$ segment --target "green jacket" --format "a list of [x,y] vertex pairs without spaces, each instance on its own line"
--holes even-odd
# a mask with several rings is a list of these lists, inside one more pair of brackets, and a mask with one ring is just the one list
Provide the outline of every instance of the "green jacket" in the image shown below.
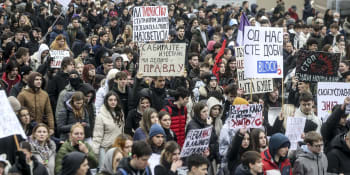
[[[67,141],[63,143],[58,152],[56,156],[55,166],[55,174],[57,174],[61,171],[62,167],[62,163],[63,157],[67,154],[71,152],[76,151],[80,152],[78,149],[72,146],[71,142],[67,140]],[[92,169],[97,167],[98,165],[98,160],[91,147],[88,143],[84,142],[84,143],[87,147],[89,151],[87,157],[89,165],[90,168]]]

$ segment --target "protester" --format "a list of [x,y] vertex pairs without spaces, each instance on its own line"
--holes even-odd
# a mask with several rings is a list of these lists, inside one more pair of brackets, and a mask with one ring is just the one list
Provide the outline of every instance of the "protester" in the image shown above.
[[31,117],[28,109],[24,107],[20,107],[22,108],[18,111],[18,115],[17,115],[24,131],[27,136],[33,135],[32,134],[32,132],[34,128],[37,124],[34,120],[31,120]]
[[89,168],[87,155],[80,152],[79,152],[73,151],[75,152],[68,153],[63,157],[62,164],[62,171],[58,174],[63,175],[69,174],[84,175],[88,173]]
[[350,173],[350,168],[347,163],[350,159],[349,152],[350,154],[350,131],[338,135],[332,140],[331,144],[332,146],[327,154],[328,163],[328,167],[327,172],[330,173],[342,174],[346,174]]
[[206,175],[208,171],[209,164],[208,160],[204,157],[203,156],[194,154],[194,155],[189,156],[187,159],[187,164],[189,171],[188,170],[188,175]]
[[136,130],[133,139],[134,141],[141,140],[146,140],[149,136],[150,129],[152,125],[157,123],[159,122],[158,115],[157,111],[156,110],[152,108],[149,108],[145,110],[142,116],[142,118],[140,122],[140,127],[137,129]]
[[167,142],[170,141],[177,141],[177,137],[173,130],[170,128],[171,124],[171,117],[169,113],[165,111],[161,111],[158,113],[159,121],[159,122],[163,129],[166,135],[165,134],[165,139]]
[[120,134],[115,140],[112,147],[117,147],[121,149],[123,156],[123,157],[127,157],[131,155],[131,149],[133,144],[133,140],[132,137],[126,134]]
[[261,158],[259,153],[255,151],[248,151],[243,154],[241,159],[242,163],[238,166],[235,172],[235,175],[259,175],[263,174],[263,171],[262,166],[263,168],[262,158]]
[[119,164],[123,157],[123,153],[121,149],[119,148],[110,148],[106,153],[104,162],[100,171],[101,172],[97,174],[100,175],[112,175],[116,173],[117,172],[117,168]]
[[175,142],[174,141],[170,141],[166,143],[164,147],[164,150],[161,155],[160,164],[155,167],[154,174],[157,175],[172,174],[176,174],[177,172],[177,168],[181,167],[182,165],[182,161],[180,158],[180,149],[179,145]]

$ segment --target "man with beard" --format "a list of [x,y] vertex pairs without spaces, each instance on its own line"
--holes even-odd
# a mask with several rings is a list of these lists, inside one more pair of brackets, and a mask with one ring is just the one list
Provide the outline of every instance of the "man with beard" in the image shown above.
[[186,46],[190,45],[189,44],[189,42],[187,38],[185,38],[185,28],[183,26],[179,26],[177,29],[176,34],[176,38],[171,41],[171,43],[186,43]]

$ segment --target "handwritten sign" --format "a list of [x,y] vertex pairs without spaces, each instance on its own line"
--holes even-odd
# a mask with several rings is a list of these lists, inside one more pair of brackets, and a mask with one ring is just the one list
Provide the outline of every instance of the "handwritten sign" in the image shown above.
[[350,87],[349,83],[326,82],[325,82],[319,82],[317,88],[317,113],[323,122],[325,122],[330,115],[334,106],[338,104],[343,104],[345,98],[349,96],[350,96]]
[[288,117],[287,120],[286,131],[285,135],[287,136],[291,143],[291,150],[295,150],[297,149],[297,145],[299,141],[303,141],[302,140],[301,136],[304,131],[305,124],[306,122],[306,118],[304,117]]
[[1,90],[0,93],[0,112],[1,110],[0,117],[0,138],[3,138],[9,136],[18,134],[22,136],[22,137],[26,139],[26,136],[22,127],[17,117],[9,103],[7,99],[7,97],[4,90]]
[[180,157],[187,157],[193,154],[201,154],[207,149],[208,149],[209,144],[212,130],[212,126],[207,128],[201,129],[196,129],[190,130],[186,137],[185,142],[184,144],[181,152]]
[[52,67],[50,68],[61,68],[61,63],[63,59],[63,58],[68,57],[70,57],[70,55],[69,51],[61,50],[50,50],[50,56],[54,58],[53,59],[50,66]]
[[249,104],[247,105],[232,105],[230,108],[229,114],[229,118],[227,120],[228,123],[230,128],[258,128],[262,126],[262,114],[263,108],[261,104]]
[[163,41],[168,39],[169,29],[168,9],[167,6],[137,6],[139,7],[134,7],[133,12],[133,41],[139,42],[156,41]]
[[245,79],[244,74],[244,48],[242,47],[236,47],[235,50],[236,59],[237,69],[237,75],[239,88],[243,89],[244,93],[246,94],[250,94],[250,93],[254,94],[261,93],[272,92],[273,90],[273,79],[269,78],[270,79],[250,79],[252,80]]
[[182,76],[185,69],[185,63],[186,43],[151,43],[149,44],[143,44],[141,47],[139,65],[139,72],[143,74],[143,76]]
[[244,72],[245,78],[283,78],[283,28],[265,27],[245,26],[244,31],[244,68]]
[[334,82],[338,81],[339,77],[338,76],[338,69],[340,57],[340,53],[335,53],[319,52],[304,50],[299,50],[297,54],[296,71],[296,76],[300,81],[313,82]]

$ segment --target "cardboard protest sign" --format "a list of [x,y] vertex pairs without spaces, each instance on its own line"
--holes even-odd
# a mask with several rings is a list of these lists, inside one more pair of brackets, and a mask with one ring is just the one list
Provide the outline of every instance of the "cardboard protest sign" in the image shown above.
[[250,94],[250,91],[252,91],[252,94],[262,93],[271,92],[273,91],[273,79],[269,78],[270,79],[250,79],[252,80],[245,79],[244,74],[244,48],[242,47],[236,47],[235,50],[236,59],[237,71],[237,75],[239,88],[243,89],[244,93],[246,94]]
[[315,51],[301,50],[299,50],[297,54],[296,71],[296,76],[300,81],[313,82],[334,82],[338,81],[339,77],[338,76],[338,69],[340,58],[340,53],[331,53]]
[[156,41],[163,41],[168,39],[169,30],[168,7],[166,6],[137,6],[139,7],[134,7],[133,12],[133,41],[139,42]]
[[150,43],[148,44],[143,44],[140,48],[139,71],[144,76],[182,76],[185,69],[185,63],[186,43]]
[[283,28],[265,27],[245,26],[244,31],[244,72],[245,78],[283,78]]
[[262,114],[263,108],[261,104],[251,104],[247,105],[232,105],[230,106],[229,117],[226,121],[226,122],[230,122],[228,124],[230,128],[258,128],[262,126]]
[[287,136],[291,143],[291,145],[290,149],[292,150],[296,150],[298,142],[303,140],[301,137],[301,136],[304,131],[305,124],[306,122],[306,118],[302,117],[288,117],[287,120],[286,130],[285,135]]
[[1,90],[0,93],[0,112],[1,110],[0,117],[0,138],[8,137],[8,136],[20,134],[19,135],[26,139],[27,138],[25,133],[18,119],[18,118],[14,112],[8,100],[4,90]]
[[319,82],[317,88],[317,113],[318,117],[321,117],[322,122],[325,122],[331,113],[334,106],[338,104],[343,104],[345,98],[350,96],[350,87],[349,83],[326,82]]
[[209,144],[212,131],[212,126],[207,128],[201,129],[194,129],[189,131],[186,137],[185,142],[181,151],[180,157],[187,157],[193,154],[201,154],[207,149],[208,149]]
[[49,53],[50,51],[50,56],[54,58],[53,59],[50,65],[52,69],[53,68],[61,68],[61,63],[63,59],[63,58],[68,57],[70,57],[70,55],[69,51],[63,50],[50,50]]

